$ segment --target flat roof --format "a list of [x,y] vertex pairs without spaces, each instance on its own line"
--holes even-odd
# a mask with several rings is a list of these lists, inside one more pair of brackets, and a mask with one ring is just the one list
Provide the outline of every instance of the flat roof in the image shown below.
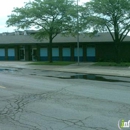
[[[23,44],[27,43],[32,44],[37,43],[41,44],[39,43],[49,43],[49,40],[47,39],[43,39],[43,41],[38,40],[33,37],[33,35],[1,35],[0,38],[0,44]],[[113,41],[109,33],[100,33],[92,37],[87,36],[83,35],[80,35],[79,38],[79,42],[99,42],[97,43],[102,42],[111,42]],[[53,39],[53,43],[64,43],[77,42],[77,37],[67,36],[58,35]],[[128,36],[123,40],[126,41],[130,41],[130,36]]]

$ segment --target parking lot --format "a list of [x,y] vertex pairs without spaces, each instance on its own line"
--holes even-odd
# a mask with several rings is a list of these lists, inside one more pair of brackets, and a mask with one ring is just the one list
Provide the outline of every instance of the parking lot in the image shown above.
[[[83,74],[69,72],[61,72],[44,70],[28,69],[22,68],[2,68],[1,66],[0,77],[0,130],[113,130],[118,129],[118,121],[122,119],[129,120],[130,112],[129,92],[130,90],[130,79],[126,77],[121,77],[97,75],[88,75],[84,78]],[[94,76],[99,77],[108,80],[99,80]],[[72,76],[77,76],[73,79]]]

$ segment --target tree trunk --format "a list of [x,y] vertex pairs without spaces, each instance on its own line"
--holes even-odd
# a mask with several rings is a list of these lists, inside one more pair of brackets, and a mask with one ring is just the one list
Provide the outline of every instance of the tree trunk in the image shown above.
[[52,57],[52,36],[50,36],[49,39],[49,51],[48,49],[49,53],[49,57],[47,58],[49,58],[49,62],[52,63],[53,62]]
[[115,40],[115,54],[116,52],[115,57],[115,61],[116,63],[120,63],[121,61],[120,46],[121,42],[117,40],[116,42]]

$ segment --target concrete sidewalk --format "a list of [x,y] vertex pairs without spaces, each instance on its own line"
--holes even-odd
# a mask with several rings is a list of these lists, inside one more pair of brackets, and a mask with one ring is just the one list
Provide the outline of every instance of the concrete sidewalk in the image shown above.
[[121,76],[130,77],[130,68],[128,67],[107,67],[95,66],[91,65],[94,63],[80,63],[80,65],[74,64],[66,66],[62,66],[50,65],[29,65],[27,64],[32,62],[0,62],[0,67],[6,67],[21,68],[34,69],[43,70],[47,70],[58,71],[67,72],[82,73],[89,74],[87,73],[92,74],[99,74],[106,75]]

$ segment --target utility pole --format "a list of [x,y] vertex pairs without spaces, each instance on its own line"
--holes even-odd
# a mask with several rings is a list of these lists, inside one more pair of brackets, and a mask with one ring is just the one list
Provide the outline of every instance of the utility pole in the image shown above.
[[78,0],[77,1],[77,62],[79,67],[80,58],[79,60],[79,11],[78,4],[79,6]]

